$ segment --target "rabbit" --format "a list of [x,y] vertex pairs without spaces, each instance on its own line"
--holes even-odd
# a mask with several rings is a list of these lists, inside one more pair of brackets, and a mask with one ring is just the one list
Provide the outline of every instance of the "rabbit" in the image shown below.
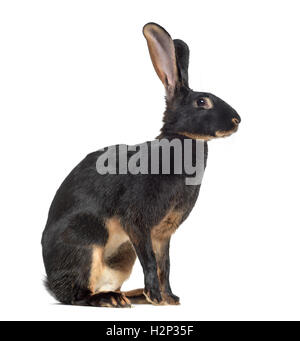
[[[87,155],[69,174],[58,189],[50,207],[47,221],[42,238],[43,259],[47,276],[46,285],[51,294],[59,301],[65,304],[82,305],[102,307],[129,307],[133,304],[142,303],[157,305],[176,305],[180,303],[179,297],[173,294],[169,280],[170,267],[169,250],[171,236],[189,215],[196,202],[201,184],[189,185],[185,183],[186,174],[176,174],[171,170],[169,174],[164,174],[160,171],[156,174],[99,174],[96,165],[98,158],[105,153],[103,149]],[[221,99],[210,93],[193,91],[188,84],[189,48],[184,41],[177,39],[173,40],[167,31],[158,24],[150,22],[143,27],[143,31],[155,71],[165,88],[166,104],[161,131],[155,140],[159,141],[163,139],[170,141],[176,139],[182,143],[187,140],[192,142],[203,141],[204,147],[200,156],[193,150],[193,159],[203,157],[206,166],[208,150],[207,145],[209,140],[230,135],[237,131],[241,119],[235,110]],[[130,275],[137,256],[144,272],[144,288],[121,292],[122,285]],[[127,155],[133,155],[129,150]],[[150,146],[149,140],[145,145]]]

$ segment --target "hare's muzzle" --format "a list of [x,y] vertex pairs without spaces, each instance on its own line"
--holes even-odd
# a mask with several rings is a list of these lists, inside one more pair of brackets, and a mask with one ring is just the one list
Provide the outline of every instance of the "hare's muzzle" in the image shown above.
[[241,121],[241,119],[236,117],[232,119],[232,121],[237,127]]

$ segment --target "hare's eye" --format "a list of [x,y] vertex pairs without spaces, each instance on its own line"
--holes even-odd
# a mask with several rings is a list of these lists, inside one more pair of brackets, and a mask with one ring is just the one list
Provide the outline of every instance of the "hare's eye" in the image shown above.
[[213,104],[212,100],[208,97],[199,97],[199,98],[195,100],[194,105],[196,107],[202,109],[207,109],[205,110],[213,108]]
[[206,106],[206,99],[204,98],[200,98],[196,100],[196,103],[198,107],[202,107]]

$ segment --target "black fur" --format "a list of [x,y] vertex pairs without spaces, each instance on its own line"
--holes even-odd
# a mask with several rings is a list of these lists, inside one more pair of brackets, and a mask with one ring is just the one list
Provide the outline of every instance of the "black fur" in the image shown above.
[[[108,239],[108,232],[104,224],[110,217],[118,217],[122,226],[128,235],[143,268],[145,279],[145,292],[150,301],[160,303],[165,295],[177,302],[179,297],[173,295],[169,281],[169,237],[164,240],[161,254],[155,255],[151,239],[151,230],[162,221],[171,207],[183,213],[180,223],[186,219],[193,207],[199,194],[200,185],[190,186],[185,185],[186,174],[174,174],[171,167],[171,174],[114,174],[100,175],[96,169],[96,161],[103,151],[98,151],[88,155],[67,177],[58,190],[51,205],[46,226],[42,237],[43,257],[48,279],[48,287],[58,300],[64,303],[99,305],[109,298],[103,296],[93,296],[88,284],[91,269],[91,246],[105,246]],[[188,86],[188,71],[189,49],[182,40],[174,40],[178,78],[174,89],[170,90],[170,82],[166,79],[165,85],[167,93],[167,106],[164,116],[164,123],[158,139],[166,138],[170,140],[177,138],[183,143],[187,137],[182,133],[189,133],[209,138],[216,137],[216,131],[230,131],[235,128],[232,118],[240,119],[235,110],[219,98],[209,93],[192,91]],[[162,36],[164,40],[172,38],[159,26],[152,23],[145,26],[144,30],[154,28],[158,36]],[[202,97],[209,98],[214,105],[209,109],[195,106],[196,101]],[[199,157],[193,147],[193,160]],[[117,268],[116,260],[119,255],[110,261]],[[205,141],[205,163],[207,156],[207,145]]]
[[184,41],[178,39],[174,39],[176,40],[173,40],[175,48],[176,58],[179,74],[180,79],[181,81],[181,85],[182,85],[188,88],[189,86],[188,77],[189,57],[189,49],[187,45]]

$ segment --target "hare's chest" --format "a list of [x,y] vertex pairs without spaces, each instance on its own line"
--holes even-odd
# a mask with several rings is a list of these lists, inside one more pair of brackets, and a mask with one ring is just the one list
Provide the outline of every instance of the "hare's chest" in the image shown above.
[[160,222],[152,228],[151,233],[152,239],[157,240],[162,240],[170,238],[170,237],[176,230],[179,226],[182,220],[183,212],[172,209],[168,212]]
[[177,229],[180,225],[188,216],[194,206],[198,196],[200,186],[191,186],[194,188],[189,188],[188,190],[181,194],[180,198],[177,199],[176,203],[167,213],[159,223],[152,228],[151,233],[153,239],[159,240],[163,240],[169,238]]

